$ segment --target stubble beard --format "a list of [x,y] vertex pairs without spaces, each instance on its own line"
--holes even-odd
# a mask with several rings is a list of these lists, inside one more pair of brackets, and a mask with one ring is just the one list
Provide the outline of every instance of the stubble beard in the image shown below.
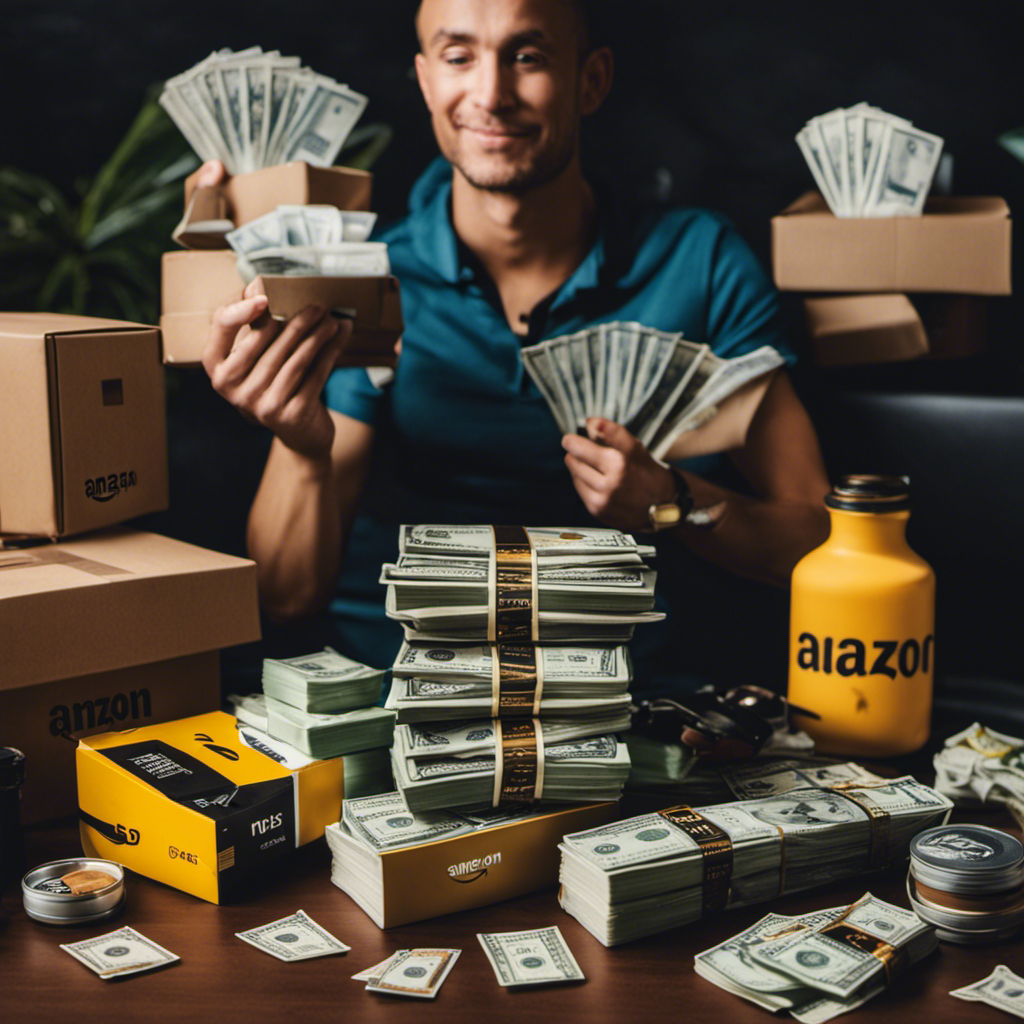
[[557,178],[572,162],[576,149],[576,138],[574,133],[569,133],[557,147],[551,147],[528,166],[521,168],[510,168],[507,172],[497,171],[486,174],[473,171],[461,157],[457,146],[450,147],[450,152],[443,154],[449,163],[458,170],[470,185],[479,190],[499,194],[521,196]]

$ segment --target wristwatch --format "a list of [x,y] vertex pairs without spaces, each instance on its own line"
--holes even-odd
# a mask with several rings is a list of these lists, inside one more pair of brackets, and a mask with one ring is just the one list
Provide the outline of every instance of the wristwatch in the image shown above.
[[661,504],[651,504],[648,508],[649,530],[655,532],[677,526],[682,523],[698,529],[712,529],[722,518],[726,510],[726,502],[722,501],[706,507],[695,508],[693,496],[685,479],[680,472],[668,466],[677,483],[676,493],[673,501]]
[[694,501],[688,485],[683,475],[671,467],[668,467],[676,482],[676,492],[672,501],[660,504],[651,504],[648,508],[648,517],[651,531],[658,531],[679,525],[693,509]]

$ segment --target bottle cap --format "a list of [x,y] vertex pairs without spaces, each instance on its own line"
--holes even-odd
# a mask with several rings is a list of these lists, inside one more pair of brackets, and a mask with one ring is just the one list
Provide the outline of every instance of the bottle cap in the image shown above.
[[825,500],[826,507],[859,512],[882,513],[910,509],[908,477],[890,475],[865,474],[852,474],[841,477]]

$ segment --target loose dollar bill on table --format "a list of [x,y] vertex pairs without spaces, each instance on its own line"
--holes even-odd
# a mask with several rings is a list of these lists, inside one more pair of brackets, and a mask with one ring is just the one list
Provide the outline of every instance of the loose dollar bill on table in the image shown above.
[[300,910],[295,913],[279,920],[236,934],[238,938],[282,961],[290,962],[349,952],[350,948],[313,921],[304,911]]
[[[808,788],[796,770],[769,779],[770,794],[712,806],[671,808],[565,836],[562,845],[560,904],[605,945],[614,945],[680,925],[725,908],[764,901],[782,893],[828,884],[836,879],[882,868],[906,857],[912,836],[925,829],[945,822],[953,805],[947,798],[909,777],[877,782],[855,780],[830,788]],[[703,843],[713,838],[716,845],[716,872],[709,876]],[[798,788],[781,788],[795,782]]]
[[70,944],[61,944],[61,948],[91,969],[102,978],[108,980],[162,967],[180,960],[178,956],[144,936],[131,927],[126,926],[104,935]]
[[986,978],[950,992],[952,996],[967,1001],[976,1001],[981,1002],[1024,1019],[1024,980],[1004,965],[998,965]]
[[353,980],[369,981],[380,977],[395,955],[393,954],[380,962],[362,970],[351,976]]
[[305,712],[263,694],[242,695],[230,694],[227,700],[234,705],[237,721],[253,726],[317,759],[323,759],[391,746],[395,719],[395,712],[379,707],[365,707],[334,714]]
[[324,651],[285,659],[264,659],[262,674],[262,689],[267,696],[304,711],[314,713],[336,713],[377,704],[386,670],[375,669],[347,658],[328,646]]
[[[643,443],[656,458],[666,457],[679,437],[704,425],[718,414],[720,405],[733,393],[781,366],[784,360],[775,349],[766,346],[731,360],[714,355],[708,345],[687,341],[678,333],[668,333],[633,322],[612,322],[540,342],[522,349],[523,363],[564,434],[581,431],[588,417],[603,417],[622,424]],[[755,405],[723,447],[739,447],[743,442]]]
[[886,987],[894,963],[904,968],[930,954],[938,945],[934,930],[908,911],[868,894],[848,907],[837,907],[791,918],[771,913],[743,932],[695,957],[695,972],[716,985],[773,1012],[785,1010],[804,1024],[819,1024],[861,1006]]
[[417,948],[406,950],[399,950],[386,961],[371,970],[380,969],[380,973],[368,977],[365,991],[416,998],[436,999],[438,991],[460,955],[461,949]]
[[839,217],[878,217],[902,215],[920,215],[939,163],[943,145],[941,138],[917,128],[909,121],[862,102],[850,108],[839,108],[811,119],[795,138],[819,189],[834,214]]
[[1024,739],[1004,734],[976,722],[968,728],[948,738],[933,760],[936,773],[936,789],[948,796],[956,803],[968,805],[980,802],[1007,803],[1012,800],[1024,801]]
[[[464,722],[404,725],[397,726],[391,760],[395,781],[409,810],[416,812],[449,808],[484,806],[492,803],[499,766],[500,723],[489,719]],[[536,801],[576,803],[618,799],[629,773],[629,759],[625,745],[614,734],[591,734],[602,725],[600,719],[535,723],[537,747],[543,759],[543,772],[537,771]]]
[[567,945],[558,926],[539,929],[501,933],[484,933],[477,936],[500,985],[509,987],[584,981],[585,977]]
[[189,70],[166,81],[159,101],[202,161],[220,160],[231,175],[298,160],[317,166],[331,166],[366,106],[366,97],[328,77],[301,66],[299,58],[283,56],[277,51],[265,52],[258,46],[235,52],[226,48],[211,54]]

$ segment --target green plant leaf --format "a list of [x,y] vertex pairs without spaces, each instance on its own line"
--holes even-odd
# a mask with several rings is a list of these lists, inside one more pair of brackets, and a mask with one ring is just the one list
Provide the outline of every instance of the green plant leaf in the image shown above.
[[1024,163],[1024,126],[1003,133],[998,138],[998,143],[1020,161]]
[[381,122],[374,122],[353,130],[343,145],[336,162],[356,169],[369,170],[391,142],[393,132],[390,126]]

